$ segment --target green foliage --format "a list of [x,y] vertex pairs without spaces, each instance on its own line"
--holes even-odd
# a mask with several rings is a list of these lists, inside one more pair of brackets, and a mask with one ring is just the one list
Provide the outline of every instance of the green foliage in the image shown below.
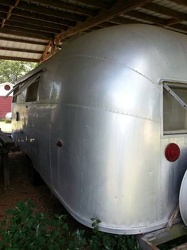
[[37,63],[33,63],[17,61],[5,60],[0,60],[0,81],[1,83],[6,82],[10,82],[17,81],[17,79],[25,74],[30,71],[37,66]]
[[137,243],[135,237],[133,236],[129,236],[110,234],[104,233],[99,231],[99,224],[101,221],[97,219],[92,218],[93,224],[92,222],[93,229],[93,233],[90,238],[89,242],[90,248],[90,250],[96,250],[100,249],[105,250],[103,249],[110,250],[133,250],[138,249]]
[[95,250],[99,249],[104,250],[116,250],[137,249],[136,242],[134,237],[114,235],[100,232],[98,229],[100,221],[97,219],[93,219],[93,228],[92,232],[78,229],[74,231],[70,230],[69,226],[66,221],[66,215],[56,215],[52,218],[47,214],[36,211],[34,203],[29,200],[23,202],[19,202],[15,208],[7,211],[5,219],[0,223],[0,249],[5,250],[13,249],[14,250],[43,250],[47,249],[52,250]]

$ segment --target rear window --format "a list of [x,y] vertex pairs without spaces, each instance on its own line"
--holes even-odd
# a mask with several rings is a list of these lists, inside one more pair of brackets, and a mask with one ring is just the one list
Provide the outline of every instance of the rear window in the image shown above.
[[177,83],[171,83],[165,82],[163,85],[163,130],[164,134],[176,134],[187,133],[187,84]]

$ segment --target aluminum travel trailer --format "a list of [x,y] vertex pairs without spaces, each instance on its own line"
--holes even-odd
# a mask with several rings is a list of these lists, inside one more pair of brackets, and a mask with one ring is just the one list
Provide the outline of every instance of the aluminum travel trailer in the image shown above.
[[[185,222],[187,220],[186,199],[184,192],[187,180],[182,180],[187,168],[187,113],[186,109],[187,97],[187,36],[175,32],[152,26],[139,24],[115,26],[90,33],[70,42],[64,49],[19,80],[14,88],[14,94],[12,107],[13,119],[13,137],[20,147],[31,159],[34,166],[47,184],[73,217],[85,225],[91,227],[91,218],[97,218],[101,220],[100,229],[107,232],[121,234],[136,234],[148,232],[165,227],[180,200],[181,214]],[[182,191],[179,199],[180,187]]]

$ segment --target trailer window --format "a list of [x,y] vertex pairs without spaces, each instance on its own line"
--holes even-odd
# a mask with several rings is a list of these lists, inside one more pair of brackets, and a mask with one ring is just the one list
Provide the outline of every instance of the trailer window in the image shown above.
[[164,134],[178,134],[187,133],[187,85],[185,84],[175,83],[164,83],[163,94],[163,128]]
[[26,102],[35,102],[37,99],[38,90],[39,86],[39,78],[35,81],[28,87],[27,92],[26,98]]
[[16,86],[13,92],[13,96],[12,101],[13,103],[18,102],[19,102],[19,100],[23,102],[24,100],[22,97],[21,99],[19,95],[17,95],[17,94],[19,90],[23,85],[24,84],[20,84]]

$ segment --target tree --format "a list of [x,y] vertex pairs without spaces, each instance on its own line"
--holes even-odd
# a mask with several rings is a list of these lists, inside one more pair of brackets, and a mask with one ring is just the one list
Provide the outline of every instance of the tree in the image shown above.
[[0,83],[7,82],[14,82],[18,80],[18,78],[24,75],[28,72],[30,71],[38,65],[37,63],[24,62],[20,61],[2,60],[0,60]]

